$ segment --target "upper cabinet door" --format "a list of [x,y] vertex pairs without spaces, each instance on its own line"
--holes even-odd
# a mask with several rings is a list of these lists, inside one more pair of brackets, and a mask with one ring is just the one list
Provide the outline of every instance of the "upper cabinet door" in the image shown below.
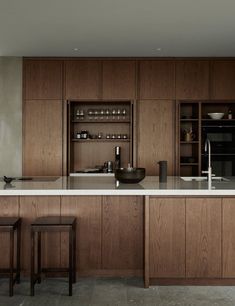
[[65,93],[66,99],[101,99],[101,61],[91,60],[81,60],[83,61],[75,60],[69,60],[65,62]]
[[24,65],[24,71],[25,81],[24,85],[25,89],[25,100],[42,99],[62,99],[62,80],[63,62],[55,60],[25,60]]
[[135,61],[115,60],[109,61],[103,61],[103,99],[135,99],[136,85],[136,76]]
[[235,61],[216,61],[212,63],[212,99],[235,99]]
[[175,66],[173,61],[159,61],[149,60],[147,61],[140,61],[139,66],[139,95],[140,99],[175,99],[175,82],[174,78],[175,74]]
[[209,99],[209,61],[176,61],[176,99]]

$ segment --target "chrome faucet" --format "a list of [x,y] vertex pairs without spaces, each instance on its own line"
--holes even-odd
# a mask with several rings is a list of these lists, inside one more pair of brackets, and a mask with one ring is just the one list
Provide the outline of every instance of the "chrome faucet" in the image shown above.
[[212,180],[212,176],[214,176],[214,174],[212,174],[211,159],[211,144],[209,139],[207,138],[205,142],[205,152],[208,152],[208,170],[206,171],[202,171],[202,173],[207,174],[208,180],[208,184],[211,184]]

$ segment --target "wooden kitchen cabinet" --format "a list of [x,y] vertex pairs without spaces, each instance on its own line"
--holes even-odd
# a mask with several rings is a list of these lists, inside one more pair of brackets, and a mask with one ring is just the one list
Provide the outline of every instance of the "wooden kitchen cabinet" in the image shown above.
[[150,229],[149,233],[150,237],[149,239],[150,247],[150,278],[185,278],[185,198],[156,198],[152,197],[150,200]]
[[143,270],[143,198],[135,196],[103,196],[102,223],[102,269],[125,270]]
[[209,99],[209,61],[188,61],[176,61],[176,99]]
[[212,62],[212,70],[211,74],[212,84],[212,89],[211,98],[214,99],[235,99],[235,61],[230,60],[232,61],[216,61]]
[[[0,217],[19,217],[19,197],[17,196],[1,196],[0,199]],[[9,254],[10,236],[9,232],[5,233],[0,233],[0,269],[4,267],[4,269],[9,267]]]
[[138,167],[142,167],[146,168],[146,175],[158,175],[159,172],[157,162],[161,160],[167,160],[168,164],[168,175],[174,175],[175,171],[175,102],[171,100],[152,100],[150,101],[142,100],[138,102],[138,111],[137,109],[138,123],[137,128],[138,132],[137,137],[138,141],[137,156],[137,161]]
[[174,61],[145,60],[139,62],[139,99],[175,99],[175,65]]
[[[48,216],[60,216],[60,196],[20,196],[20,207],[19,214],[22,219],[22,239],[21,250],[22,254],[21,261],[21,265],[23,272],[29,273],[30,269],[31,240],[30,237],[30,225],[37,217]],[[42,233],[42,267],[47,268],[56,268],[60,267],[60,235],[62,234],[58,233]]]
[[222,225],[223,230],[222,235],[223,246],[222,244],[223,260],[222,265],[223,271],[223,275],[221,275],[225,278],[234,278],[235,276],[235,224],[234,219],[235,221],[235,199],[233,198],[223,198],[222,206],[223,208],[223,212],[222,214],[223,218],[222,222],[223,226]]
[[23,121],[23,175],[30,176],[51,176],[62,175],[62,101],[58,100],[27,100],[24,102]]
[[108,60],[103,62],[103,91],[102,93],[103,99],[135,99],[136,93],[136,63],[134,60],[130,61],[126,60]]
[[66,60],[65,63],[65,96],[67,100],[76,99],[89,99],[96,100],[101,98],[101,85],[102,73],[101,61],[95,60]]
[[26,100],[41,99],[62,99],[62,95],[63,61],[55,60],[33,60],[25,59],[24,62],[24,97]]
[[[61,215],[66,216],[75,216],[77,219],[76,233],[77,235],[77,257],[76,255],[77,263],[77,270],[80,271],[98,270],[101,269],[101,234],[102,230],[101,226],[102,222],[101,218],[102,214],[101,209],[102,196],[63,196],[61,200]],[[61,233],[61,263],[63,267],[66,267],[68,262],[68,245],[69,241],[66,233]]]
[[220,198],[187,198],[186,201],[186,277],[191,278],[220,278],[222,273],[221,268],[221,262],[222,258],[221,251],[221,233],[222,229],[221,220],[221,211],[222,207]]

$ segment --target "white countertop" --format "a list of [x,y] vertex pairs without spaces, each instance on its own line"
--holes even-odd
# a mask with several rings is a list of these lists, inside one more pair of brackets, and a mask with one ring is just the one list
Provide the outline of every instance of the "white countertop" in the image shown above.
[[114,177],[82,177],[77,177],[40,178],[36,178],[31,181],[13,181],[10,185],[0,181],[0,196],[27,195],[115,195],[166,196],[235,196],[235,177],[229,178],[230,182],[212,182],[212,189],[208,189],[208,182],[185,182],[179,177],[168,177],[167,183],[159,183],[158,177],[154,176],[148,176],[138,184],[121,184],[116,187],[116,182]]

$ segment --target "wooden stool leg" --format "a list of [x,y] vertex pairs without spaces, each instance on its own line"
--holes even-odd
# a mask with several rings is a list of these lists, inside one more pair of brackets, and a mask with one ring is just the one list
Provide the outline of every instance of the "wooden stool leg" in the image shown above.
[[74,225],[73,230],[73,283],[76,283],[76,225]]
[[37,266],[38,274],[38,283],[41,283],[41,232],[38,232],[38,248],[37,246],[38,254],[38,268]]
[[19,285],[20,281],[20,263],[21,259],[20,261],[21,253],[21,223],[19,223],[17,230],[17,272],[16,281]]
[[13,279],[14,263],[14,232],[12,229],[10,232],[10,259],[9,257],[10,261],[10,267],[9,284],[9,296],[13,296]]
[[70,228],[69,233],[69,296],[72,296],[72,291],[73,275],[73,232],[72,228]]
[[31,296],[34,296],[34,279],[35,275],[34,270],[34,263],[35,265],[34,258],[34,247],[35,249],[34,242],[34,232],[31,228]]

